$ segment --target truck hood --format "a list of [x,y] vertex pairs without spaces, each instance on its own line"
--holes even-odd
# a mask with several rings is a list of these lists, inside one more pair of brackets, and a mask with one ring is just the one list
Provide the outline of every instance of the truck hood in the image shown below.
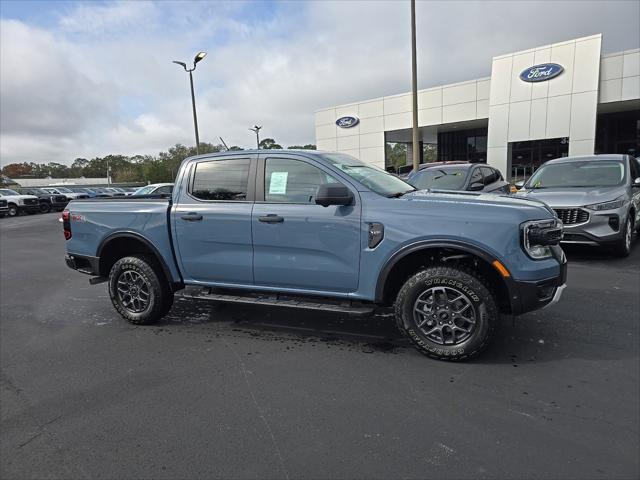
[[6,195],[0,196],[0,198],[9,201],[13,201],[29,199],[33,199],[38,200],[38,197],[33,195],[24,195],[21,194],[17,195]]
[[431,190],[419,190],[405,195],[401,199],[408,201],[435,201],[452,202],[458,204],[470,204],[503,207],[511,207],[521,209],[531,208],[537,210],[543,211],[553,216],[554,212],[541,200],[534,198],[526,198],[500,194],[459,191]]
[[515,197],[525,199],[542,201],[552,207],[579,207],[599,203],[612,201],[619,197],[625,193],[624,187],[605,187],[575,188],[565,187],[563,188],[523,189],[516,193]]

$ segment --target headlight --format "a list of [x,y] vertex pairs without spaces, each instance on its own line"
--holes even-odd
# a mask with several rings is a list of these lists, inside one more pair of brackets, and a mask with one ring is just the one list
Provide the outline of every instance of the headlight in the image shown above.
[[522,246],[525,252],[533,259],[544,259],[552,256],[552,252],[550,246],[559,244],[563,236],[563,228],[562,224],[557,218],[552,219],[530,221],[522,224],[521,227]]
[[620,197],[612,201],[601,203],[586,205],[585,208],[596,211],[609,210],[620,208],[624,205],[625,201],[624,197]]
[[56,199],[57,198],[53,195],[50,196],[50,201],[53,203],[55,203]]
[[24,199],[20,198],[18,199],[17,200],[17,204],[20,205],[24,205]]

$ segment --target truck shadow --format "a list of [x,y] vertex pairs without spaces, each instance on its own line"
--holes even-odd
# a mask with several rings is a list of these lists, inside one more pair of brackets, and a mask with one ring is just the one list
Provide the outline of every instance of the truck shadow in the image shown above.
[[[292,347],[304,344],[323,345],[327,347],[364,353],[378,353],[412,355],[416,358],[424,358],[397,329],[391,309],[381,309],[373,315],[359,317],[321,312],[272,307],[233,304],[219,305],[204,301],[182,301],[178,300],[170,313],[156,328],[176,332],[188,327],[191,334],[199,329],[204,333],[213,333],[217,336],[249,338],[260,341],[282,343]],[[484,352],[474,359],[472,363],[487,364],[510,364],[516,367],[526,364],[562,360],[569,358],[609,359],[625,357],[634,353],[627,349],[600,347],[595,346],[587,339],[578,342],[568,331],[558,329],[561,313],[551,309],[530,314],[514,319],[505,315],[499,320],[493,340]]]
[[612,250],[604,247],[598,247],[585,245],[571,244],[563,244],[562,247],[566,255],[569,262],[605,262],[609,265],[627,265],[633,263],[640,264],[640,239],[637,234],[634,239],[630,256],[626,258],[619,257],[612,252]]

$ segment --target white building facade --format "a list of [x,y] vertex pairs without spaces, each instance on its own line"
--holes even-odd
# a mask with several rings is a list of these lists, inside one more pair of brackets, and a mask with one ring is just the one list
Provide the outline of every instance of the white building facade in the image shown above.
[[[499,169],[508,178],[527,176],[544,161],[562,156],[601,153],[629,153],[640,156],[640,48],[605,56],[601,54],[602,35],[591,36],[494,57],[490,77],[425,89],[418,92],[418,118],[421,142],[437,152],[436,161],[461,160],[487,163]],[[411,164],[411,93],[406,93],[332,107],[315,113],[316,143],[319,150],[344,152],[383,168],[395,171],[399,165],[390,163],[385,156],[385,144],[409,143],[405,164]]]

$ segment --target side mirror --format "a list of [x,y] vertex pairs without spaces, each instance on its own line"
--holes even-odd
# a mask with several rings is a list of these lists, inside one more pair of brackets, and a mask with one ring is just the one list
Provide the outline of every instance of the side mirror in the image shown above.
[[469,191],[479,191],[483,190],[484,186],[485,185],[481,182],[475,182],[471,184],[470,185],[468,188]]
[[636,177],[632,184],[633,187],[640,188],[640,177],[637,178]]
[[523,188],[525,183],[525,181],[523,180],[521,180],[515,183],[515,185],[516,189],[519,190]]
[[331,205],[347,206],[352,204],[354,198],[352,192],[345,186],[341,184],[323,184],[319,186],[316,194],[315,203],[327,207]]

